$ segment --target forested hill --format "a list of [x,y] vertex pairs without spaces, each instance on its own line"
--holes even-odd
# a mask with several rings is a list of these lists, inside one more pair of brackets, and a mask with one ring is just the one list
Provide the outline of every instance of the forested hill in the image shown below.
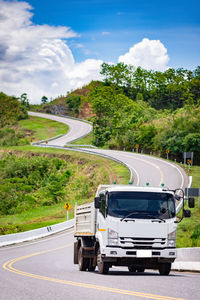
[[19,131],[16,127],[16,123],[20,120],[28,118],[28,115],[27,110],[29,106],[28,100],[27,99],[26,94],[22,94],[22,96],[18,99],[12,96],[7,95],[2,92],[0,92],[0,146],[10,146],[23,144],[30,143],[25,138],[23,133]]
[[33,107],[43,111],[71,115],[89,119],[94,122],[94,138],[93,143],[98,146],[102,146],[106,145],[111,148],[131,150],[139,147],[138,151],[149,152],[155,152],[163,157],[168,151],[173,158],[181,159],[184,151],[195,151],[195,159],[200,156],[200,66],[193,71],[187,70],[181,68],[176,70],[171,68],[163,72],[142,69],[120,63],[116,65],[110,65],[103,62],[101,72],[104,78],[103,82],[92,82],[88,85],[82,88],[72,92],[40,107]]
[[10,96],[7,95],[2,92],[0,92],[0,128],[15,124],[18,120],[25,119],[28,117],[27,108],[26,104],[22,102],[18,99],[16,97]]

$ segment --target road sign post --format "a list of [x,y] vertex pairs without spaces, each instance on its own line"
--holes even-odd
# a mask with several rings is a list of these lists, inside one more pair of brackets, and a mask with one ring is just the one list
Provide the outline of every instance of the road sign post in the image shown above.
[[[186,161],[187,159],[187,164],[190,164],[192,167],[193,164],[194,152],[184,152],[183,154],[184,162],[185,166],[186,165]],[[188,163],[189,160],[190,163]]]
[[139,144],[137,144],[135,146],[137,154],[139,151]]
[[167,160],[168,160],[170,151],[168,148],[166,151],[167,156]]
[[71,209],[71,205],[67,202],[64,204],[64,208],[67,212],[67,222],[69,218],[69,210]]

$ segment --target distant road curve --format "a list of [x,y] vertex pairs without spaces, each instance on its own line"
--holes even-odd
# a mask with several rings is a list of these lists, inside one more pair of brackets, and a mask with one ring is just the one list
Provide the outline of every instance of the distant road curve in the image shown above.
[[29,115],[48,119],[60,122],[65,124],[69,126],[69,131],[63,136],[54,140],[48,142],[48,145],[55,145],[59,146],[60,145],[64,146],[66,144],[82,137],[88,134],[92,131],[93,127],[88,123],[76,120],[69,118],[59,117],[55,115],[53,115],[42,113],[32,112],[28,112]]
[[[97,154],[104,154],[108,156],[116,158],[127,164],[132,168],[134,175],[134,185],[146,185],[147,181],[151,186],[160,186],[163,182],[167,188],[168,187],[172,189],[179,188],[183,188],[187,187],[189,182],[189,178],[181,167],[176,164],[163,159],[158,158],[153,156],[134,153],[122,151],[111,150],[95,149],[85,149]],[[58,146],[62,147],[74,140],[79,138],[93,130],[90,124],[77,120],[41,113],[30,112],[29,115],[41,117],[57,121],[63,123],[67,124],[70,128],[69,132],[65,135],[58,139],[49,141],[48,146]]]

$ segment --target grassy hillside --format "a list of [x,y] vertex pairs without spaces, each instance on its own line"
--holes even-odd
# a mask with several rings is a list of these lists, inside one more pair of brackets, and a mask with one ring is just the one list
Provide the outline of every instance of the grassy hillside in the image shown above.
[[67,125],[58,122],[40,118],[38,117],[30,117],[26,119],[18,121],[12,125],[3,127],[0,131],[0,146],[6,147],[7,146],[18,146],[23,145],[30,144],[31,141],[36,141],[46,139],[62,134],[66,134],[69,128]]
[[100,86],[104,85],[103,82],[97,81],[91,81],[91,83],[79,89],[73,91],[69,93],[68,92],[66,96],[61,96],[53,100],[48,103],[39,105],[31,105],[31,110],[34,111],[38,111],[46,113],[58,114],[71,116],[80,118],[90,120],[93,115],[94,115],[91,108],[91,105],[89,97],[90,93],[98,86]]
[[29,119],[19,121],[18,124],[18,128],[20,128],[28,135],[31,140],[35,141],[47,139],[61,134],[66,134],[69,129],[68,125],[54,121],[37,117],[29,116]]
[[[69,216],[72,218],[75,202],[79,203],[92,201],[94,195],[97,187],[101,183],[111,183],[115,181],[122,183],[128,183],[129,179],[129,172],[125,167],[110,161],[85,154],[75,153],[68,151],[53,149],[36,148],[28,145],[31,140],[37,140],[46,139],[67,132],[68,126],[57,122],[45,119],[34,117],[22,120],[21,114],[18,115],[18,110],[21,106],[20,102],[16,99],[11,99],[5,95],[2,99],[4,114],[1,119],[2,128],[0,132],[0,234],[5,234],[27,230],[49,225],[66,220],[66,212],[63,207],[64,204],[67,200],[73,206]],[[6,104],[10,108],[6,111]],[[28,117],[27,112],[25,117]]]
[[17,147],[7,150],[1,151],[0,170],[1,183],[0,186],[0,234],[6,234],[14,232],[19,232],[49,225],[66,220],[66,212],[63,207],[66,201],[72,205],[70,212],[70,218],[73,217],[73,211],[75,203],[85,203],[93,200],[98,185],[112,183],[116,181],[119,183],[128,183],[129,179],[129,172],[125,167],[103,158],[97,157],[90,155],[55,149],[39,149],[29,146]]

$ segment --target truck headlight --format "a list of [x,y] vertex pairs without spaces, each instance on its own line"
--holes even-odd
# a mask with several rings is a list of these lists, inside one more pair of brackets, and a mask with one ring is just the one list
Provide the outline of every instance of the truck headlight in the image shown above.
[[168,234],[168,247],[174,247],[172,248],[176,247],[176,231],[174,231]]
[[118,232],[115,231],[111,229],[108,229],[108,245],[113,246],[117,246],[118,244]]

